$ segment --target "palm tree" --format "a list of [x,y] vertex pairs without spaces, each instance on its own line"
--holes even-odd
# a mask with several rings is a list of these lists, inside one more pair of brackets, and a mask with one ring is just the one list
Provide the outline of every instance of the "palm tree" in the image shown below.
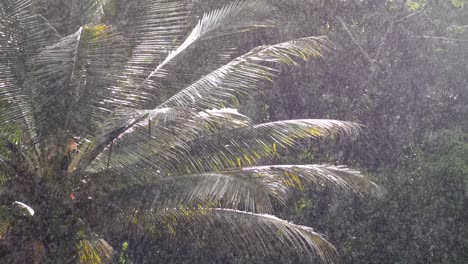
[[[257,29],[275,27],[275,8],[262,0],[237,0],[202,16],[193,24],[192,0],[140,0],[130,1],[94,0],[72,1],[69,29],[75,31],[63,37],[43,16],[35,13],[35,7],[31,0],[1,0],[0,5],[0,99],[3,106],[0,116],[1,226],[1,257],[9,263],[61,263],[65,262],[104,263],[115,261],[116,254],[110,244],[122,243],[122,239],[150,239],[166,233],[175,234],[181,230],[190,229],[192,234],[203,236],[210,228],[220,234],[218,242],[248,254],[260,254],[286,246],[301,254],[314,255],[324,262],[338,262],[336,249],[313,229],[285,221],[271,215],[274,203],[286,204],[292,191],[306,184],[327,186],[361,194],[377,192],[378,187],[355,171],[343,167],[328,165],[262,165],[274,156],[277,148],[289,146],[302,139],[333,138],[357,135],[359,124],[333,120],[290,120],[256,124],[236,110],[239,97],[267,88],[282,65],[295,65],[300,61],[319,56],[331,47],[325,37],[309,37],[258,47],[236,58],[232,37]],[[123,14],[115,10],[127,10]],[[113,17],[119,20],[112,24]]]

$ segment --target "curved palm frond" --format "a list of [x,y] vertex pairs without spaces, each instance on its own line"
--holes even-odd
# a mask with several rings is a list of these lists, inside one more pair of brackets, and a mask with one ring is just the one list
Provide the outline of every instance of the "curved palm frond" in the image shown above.
[[[154,110],[166,108],[163,106],[186,107],[192,107],[196,102],[207,107],[226,102],[226,99],[233,99],[234,94],[244,91],[244,92],[263,83],[271,77],[274,69],[269,67],[263,66],[258,63],[272,62],[277,63],[296,64],[295,58],[307,59],[311,56],[319,56],[321,50],[326,50],[328,43],[324,38],[319,38],[311,37],[291,41],[275,45],[257,48],[245,55],[238,58],[232,62],[208,75],[187,88],[178,93]],[[135,111],[133,115],[139,112]]]
[[[12,65],[6,61],[7,62],[0,61],[0,102],[4,101],[7,107],[1,109],[0,116],[0,124],[4,127],[11,125],[16,125],[22,128],[29,133],[29,138],[36,138],[36,131],[31,107],[29,103],[29,99],[25,94],[24,90],[18,87],[12,71],[11,70]],[[0,33],[0,42],[2,41]]]
[[[107,71],[98,85],[102,90],[112,89],[113,93],[105,95],[108,99],[123,103],[134,108],[138,108],[142,101],[148,100],[154,98],[153,93],[143,89],[137,91],[137,87],[145,80],[149,73],[148,68],[163,61],[169,50],[176,49],[182,42],[181,40],[187,32],[187,22],[190,12],[190,1],[184,0],[164,0],[160,1],[144,0],[133,1],[128,3],[128,15],[121,18],[125,20],[132,19],[132,23],[123,26],[119,32],[125,36],[131,36],[126,41],[130,42],[132,46],[131,52],[127,55],[131,57],[124,64],[123,68],[115,69],[111,72]],[[160,85],[156,83],[151,83],[152,87]],[[139,14],[136,17],[132,14]]]
[[[103,39],[99,43],[108,42],[110,37],[114,39],[121,34],[126,34],[132,36],[129,42],[137,44],[131,51],[131,57],[123,68],[112,66],[119,63],[102,62],[102,57],[106,58],[105,53],[97,53],[97,60],[91,64],[98,66],[87,72],[96,72],[88,83],[92,84],[93,89],[86,89],[87,96],[81,97],[76,110],[81,112],[80,122],[72,122],[79,124],[76,130],[82,132],[83,128],[89,127],[89,123],[97,124],[94,129],[88,129],[87,133],[95,136],[110,133],[113,129],[127,125],[128,119],[133,117],[134,109],[149,109],[149,105],[161,102],[167,92],[167,83],[161,84],[163,76],[154,76],[161,80],[154,80],[150,77],[172,62],[187,49],[192,47],[200,41],[238,32],[242,32],[272,25],[271,19],[264,15],[272,10],[270,6],[259,0],[248,0],[236,1],[219,10],[208,13],[202,18],[184,43],[179,41],[185,32],[187,24],[186,20],[189,14],[186,1],[147,1],[143,0],[129,6],[140,14],[129,26]],[[231,57],[222,52],[213,58],[221,60],[217,64],[223,63]],[[156,63],[160,63],[152,75],[147,69]],[[232,48],[228,48],[225,52],[230,53]],[[165,51],[174,50],[168,55]],[[101,133],[92,133],[99,129]],[[111,114],[117,112],[116,116]]]
[[251,212],[268,213],[272,213],[272,207],[269,195],[274,193],[283,191],[281,185],[275,186],[275,183],[262,182],[252,177],[239,177],[228,174],[216,173],[207,173],[205,174],[197,174],[167,177],[163,178],[155,184],[139,184],[127,187],[120,190],[111,192],[107,197],[108,203],[118,208],[125,208],[130,209],[135,208],[139,210],[160,210],[166,208],[175,208],[196,206],[200,204],[216,204],[224,208],[240,209]]
[[264,1],[262,0],[236,0],[220,9],[205,13],[202,18],[183,43],[175,50],[169,53],[165,60],[160,64],[148,75],[147,80],[151,79],[154,76],[165,77],[161,70],[163,67],[195,43],[204,40],[225,35],[231,35],[234,33],[244,32],[250,30],[263,27],[272,27],[275,23],[265,15],[272,15],[273,7]]
[[0,4],[0,27],[2,30],[1,36],[9,38],[11,45],[2,46],[2,50],[7,51],[7,50],[14,51],[13,47],[17,47],[16,53],[25,52],[32,56],[37,50],[54,43],[61,37],[54,28],[44,18],[39,15],[34,13],[33,8],[33,4],[31,0],[3,0]]
[[138,111],[136,116],[146,116],[143,120],[138,122],[126,133],[122,135],[112,143],[112,151],[108,145],[105,150],[101,149],[96,161],[92,165],[91,171],[98,171],[110,167],[128,167],[156,153],[159,153],[172,147],[201,137],[207,135],[219,132],[226,129],[231,129],[245,127],[251,125],[251,120],[234,109],[215,109],[203,111],[198,111],[194,109],[184,108],[169,108],[167,109],[159,109]]
[[105,200],[120,208],[136,208],[140,210],[156,210],[164,208],[174,208],[196,206],[197,204],[210,203],[219,204],[222,208],[240,209],[251,212],[264,213],[272,213],[271,196],[286,205],[290,192],[295,189],[302,189],[308,186],[325,186],[330,188],[353,192],[362,195],[368,194],[381,195],[381,189],[373,182],[366,178],[357,171],[349,169],[343,166],[323,165],[270,165],[266,166],[246,167],[208,173],[173,176],[164,176],[157,172],[153,172],[153,180],[142,179],[129,182],[129,177],[114,175],[102,178],[97,177],[94,182],[105,188],[112,189],[118,186],[117,191],[113,191]]
[[[141,14],[129,27],[124,29],[130,33],[138,43],[132,52],[132,56],[122,73],[116,73],[122,77],[113,88],[116,92],[110,95],[131,108],[149,108],[146,106],[160,102],[160,97],[167,91],[156,78],[160,79],[166,76],[167,71],[163,69],[165,65],[172,63],[179,55],[192,48],[198,42],[223,35],[237,33],[263,27],[268,27],[273,25],[272,19],[266,17],[265,13],[271,13],[272,7],[260,0],[238,0],[221,9],[206,13],[184,41],[179,42],[187,28],[187,1],[143,1],[133,10]],[[230,57],[218,54],[217,58],[223,58],[223,62]],[[155,70],[149,71],[147,69],[156,63]],[[221,49],[230,54],[230,49]]]
[[[303,119],[301,120],[287,120],[267,123],[223,131],[187,142],[175,145],[171,148],[155,155],[143,157],[139,165],[143,168],[151,168],[159,170],[166,174],[176,175],[209,172],[255,164],[267,157],[274,157],[274,147],[279,146],[284,147],[292,145],[300,139],[342,136],[356,136],[361,126],[355,123],[333,120],[315,119]],[[125,172],[128,168],[122,166],[117,168]]]
[[[316,186],[326,186],[330,188],[353,192],[359,195],[364,195],[368,194],[377,196],[381,194],[381,190],[379,186],[365,177],[358,171],[350,169],[345,166],[340,166],[316,164],[312,165],[272,165],[249,167],[245,167],[218,172],[218,173],[229,174],[238,177],[252,177],[264,182],[269,182],[272,184],[283,185],[285,190],[291,189],[290,187],[301,189],[309,185]],[[279,200],[283,202],[286,197],[287,193],[284,193],[284,198],[278,195]]]
[[83,24],[93,23],[97,23],[101,22],[101,19],[104,15],[106,6],[113,0],[85,0],[83,4],[84,8],[84,18],[85,20]]
[[29,145],[36,136],[36,129],[31,102],[32,92],[25,79],[27,78],[30,65],[26,61],[27,56],[34,56],[42,47],[51,45],[57,41],[60,37],[57,33],[44,18],[39,15],[34,14],[32,4],[30,0],[5,0],[0,3],[0,45],[1,49],[0,56],[0,104],[4,103],[7,105],[0,114],[0,126],[4,127],[8,125],[16,125],[22,128],[28,134],[29,140]]
[[[313,257],[313,254],[325,263],[339,263],[339,258],[335,247],[320,234],[309,227],[294,224],[271,215],[250,213],[236,210],[219,208],[208,208],[190,209],[186,208],[168,209],[155,212],[138,213],[129,217],[128,224],[108,226],[108,231],[121,233],[131,231],[135,236],[142,232],[149,234],[153,233],[157,230],[168,230],[174,234],[190,229],[190,233],[195,234],[201,237],[212,233],[216,237],[215,241],[205,241],[216,243],[216,245],[224,244],[230,251],[252,256],[265,255],[274,250],[279,251],[286,248],[294,250],[298,255]],[[142,229],[135,231],[135,226]]]
[[91,264],[104,264],[109,263],[107,264],[113,263],[113,260],[115,253],[112,247],[103,239],[93,239],[91,240],[85,239],[79,241],[76,245],[80,263]]
[[237,94],[247,93],[258,90],[260,86],[263,87],[274,77],[278,70],[274,68],[271,64],[279,64],[296,65],[298,60],[307,60],[311,57],[321,56],[322,52],[328,50],[330,45],[327,39],[323,37],[308,37],[280,43],[275,45],[263,46],[258,47],[205,76],[176,94],[157,107],[159,108],[174,107],[191,107],[194,105],[211,108],[215,108],[237,102],[235,98]]
[[31,58],[28,62],[33,65],[31,70],[26,78],[26,84],[31,87],[34,107],[34,114],[38,131],[38,137],[43,138],[49,136],[55,136],[64,134],[60,130],[65,128],[69,111],[68,107],[74,93],[73,81],[79,73],[77,56],[83,29],[81,27],[76,33],[62,38],[59,42],[43,48],[39,54]]

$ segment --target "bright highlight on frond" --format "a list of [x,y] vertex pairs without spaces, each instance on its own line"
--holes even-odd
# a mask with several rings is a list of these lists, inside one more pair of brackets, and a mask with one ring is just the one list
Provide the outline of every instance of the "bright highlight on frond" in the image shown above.
[[101,239],[95,239],[91,240],[82,240],[78,242],[77,247],[79,258],[80,263],[85,264],[108,264],[112,263],[112,260],[115,253],[113,249],[105,240]]
[[15,201],[14,204],[16,204],[25,209],[26,209],[31,216],[34,216],[35,212],[31,207],[21,202],[17,201]]

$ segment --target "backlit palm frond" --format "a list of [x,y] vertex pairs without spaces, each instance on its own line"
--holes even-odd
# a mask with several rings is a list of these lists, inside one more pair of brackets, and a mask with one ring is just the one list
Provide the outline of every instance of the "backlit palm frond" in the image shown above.
[[[131,36],[126,41],[134,46],[129,55],[130,58],[123,68],[117,68],[112,71],[106,70],[96,75],[99,79],[93,85],[99,88],[94,93],[95,97],[92,101],[103,99],[108,103],[113,102],[127,108],[144,108],[148,101],[158,100],[154,90],[164,90],[161,84],[147,78],[151,73],[150,67],[155,67],[164,61],[168,62],[177,56],[169,51],[175,51],[180,45],[186,48],[214,30],[216,26],[210,29],[206,29],[201,25],[209,24],[211,16],[206,18],[194,31],[200,34],[193,39],[183,42],[183,37],[187,34],[188,26],[188,16],[190,12],[190,1],[158,1],[142,0],[128,3],[128,15],[121,19],[132,19],[132,23],[123,26],[119,31],[126,36]],[[183,52],[181,47],[176,54]],[[218,20],[218,27],[223,24]],[[139,14],[135,18],[134,14]],[[145,85],[141,86],[144,81]]]
[[[30,138],[36,138],[36,132],[34,120],[31,107],[28,96],[18,83],[15,76],[11,70],[13,65],[7,61],[3,63],[3,57],[0,66],[0,104],[5,104],[6,106],[0,110],[0,125],[3,128],[17,126],[28,132]],[[2,37],[0,33],[0,43]]]
[[[33,12],[33,4],[31,0],[3,0],[0,3],[0,23],[1,35],[8,38],[10,41],[10,48],[14,46],[17,48],[16,52],[26,52],[30,55],[34,55],[35,52],[42,47],[50,45],[56,42],[60,37],[56,30],[51,26],[45,18]],[[8,46],[2,46],[3,52]]]
[[77,75],[74,84],[73,91],[73,95],[70,106],[69,121],[66,129],[73,135],[82,138],[87,135],[90,138],[103,135],[123,124],[120,120],[115,118],[115,112],[121,105],[130,104],[121,99],[115,98],[115,94],[121,91],[115,87],[120,79],[120,72],[122,65],[126,62],[130,47],[123,36],[114,28],[114,27],[103,24],[83,26],[82,43],[80,47],[78,61],[76,62],[79,67],[81,75]]
[[[97,158],[102,161],[102,157],[108,156],[113,153],[118,156],[121,155],[132,157],[136,155],[128,155],[133,151],[137,152],[142,151],[147,154],[152,146],[152,130],[156,129],[163,124],[176,120],[181,120],[188,121],[196,115],[193,109],[183,108],[169,108],[165,109],[159,109],[155,111],[138,111],[134,112],[134,117],[129,124],[114,130],[98,139],[97,144],[90,151],[86,152],[80,160],[73,163],[81,170],[85,169]],[[101,163],[100,169],[109,168],[109,159],[105,163]],[[120,149],[121,144],[128,147],[128,152],[123,153]],[[73,172],[76,168],[74,167],[69,169]],[[134,159],[139,159],[138,154]]]
[[[119,190],[111,192],[105,199],[115,207],[128,210],[134,208],[138,210],[160,210],[166,208],[194,207],[200,204],[215,204],[226,208],[239,209],[251,212],[272,213],[272,206],[269,195],[274,195],[275,192],[282,192],[285,186],[277,184],[273,182],[262,181],[253,177],[249,177],[235,176],[230,174],[216,173],[206,173],[204,174],[197,174],[177,176],[164,177],[155,183],[141,183],[124,187]],[[113,183],[111,187],[107,182],[107,187],[112,188],[117,186]],[[106,185],[106,181],[100,180],[99,181]],[[121,177],[122,183],[125,178]]]
[[[256,214],[231,209],[209,208],[187,209],[188,208],[174,209],[168,209],[155,212],[143,212],[130,216],[128,225],[117,225],[106,227],[113,232],[121,232],[125,233],[131,230],[130,236],[140,234],[131,227],[136,225],[144,229],[139,232],[144,232],[148,235],[165,229],[176,236],[179,232],[183,234],[186,230],[202,239],[204,243],[213,243],[229,248],[230,252],[252,256],[264,256],[271,252],[281,252],[291,250],[303,257],[318,258],[324,263],[340,263],[335,247],[326,240],[323,236],[309,227],[294,224],[267,214]],[[209,241],[204,237],[215,237],[214,241]]]
[[113,260],[115,253],[112,247],[103,239],[93,239],[91,240],[86,239],[80,240],[77,244],[77,250],[79,257],[79,263],[86,264],[104,264],[109,263],[107,264],[113,263]]
[[121,72],[116,72],[117,81],[114,85],[115,91],[120,91],[120,93],[114,93],[114,96],[130,103],[136,104],[147,97],[152,97],[151,93],[137,92],[136,90],[146,78],[151,71],[148,67],[154,67],[155,64],[161,63],[171,50],[176,49],[182,42],[182,40],[188,29],[187,22],[190,12],[190,5],[189,1],[183,0],[164,0],[160,1],[146,0],[133,1],[128,3],[128,15],[122,18],[127,20],[131,19],[132,23],[123,26],[119,31],[126,36],[130,36],[127,40],[133,47],[129,58]]
[[286,190],[283,192],[275,192],[280,201],[284,201],[287,196],[287,191],[292,188],[302,189],[310,185],[315,186],[326,186],[333,189],[338,189],[346,191],[350,191],[357,194],[362,195],[368,194],[377,196],[381,194],[381,190],[377,184],[363,176],[359,171],[353,170],[343,166],[326,165],[318,164],[312,165],[274,165],[247,167],[216,172],[219,173],[232,175],[238,177],[247,177],[254,178],[260,181],[274,185],[280,185],[283,187],[277,190]]
[[159,71],[180,54],[197,42],[208,39],[225,35],[229,35],[263,27],[270,27],[274,25],[273,21],[266,16],[268,15],[272,16],[271,12],[273,11],[272,6],[261,0],[236,0],[220,9],[204,14],[202,18],[183,43],[175,50],[170,52],[166,59],[151,72],[147,78],[150,79],[158,74],[164,74]]
[[85,20],[83,24],[93,23],[97,23],[101,22],[101,18],[103,17],[105,13],[104,11],[106,7],[112,0],[85,0],[83,4],[84,8],[84,18]]
[[[127,126],[125,122],[135,111],[118,111],[119,115],[113,119],[110,115],[117,109],[123,110],[145,106],[147,100],[153,101],[157,99],[154,89],[147,89],[137,83],[144,81],[152,82],[151,78],[141,79],[144,75],[141,70],[157,59],[153,53],[154,50],[161,50],[162,45],[170,46],[167,39],[160,37],[175,34],[172,29],[179,30],[182,17],[186,16],[186,12],[178,1],[174,2],[161,1],[156,3],[148,3],[148,9],[158,11],[143,18],[141,26],[138,22],[134,25],[135,36],[137,40],[141,37],[140,42],[133,51],[132,57],[122,73],[105,66],[98,62],[92,64],[105,67],[95,67],[96,71],[87,71],[98,73],[88,78],[87,83],[92,84],[93,90],[85,89],[85,96],[80,98],[75,111],[77,118],[72,124],[81,129],[66,129],[76,131],[72,134],[81,135],[85,134],[97,135],[92,130],[100,130],[103,134],[108,133],[117,127]],[[184,43],[166,58],[154,72],[156,73],[162,67],[174,59],[187,48],[198,41],[215,37],[226,34],[270,25],[271,21],[263,16],[255,16],[270,11],[266,3],[256,0],[248,1],[236,1],[222,9],[207,14],[200,21]],[[167,9],[176,10],[174,14],[168,15]],[[101,124],[101,127],[89,128],[93,124]],[[172,26],[166,25],[166,23],[176,23]],[[147,31],[157,35],[148,35]],[[155,83],[159,90],[161,85]],[[86,128],[86,133],[80,133]],[[141,30],[142,34],[138,35]],[[132,61],[136,62],[135,66]]]
[[272,212],[270,197],[273,197],[285,205],[291,191],[295,189],[303,189],[309,186],[326,186],[330,188],[353,192],[361,195],[368,194],[380,195],[380,189],[376,184],[363,176],[357,171],[351,170],[341,166],[325,165],[270,165],[266,166],[246,167],[208,173],[173,176],[164,176],[154,171],[152,180],[142,179],[135,181],[133,186],[128,180],[128,176],[118,177],[121,183],[117,184],[117,174],[113,180],[109,177],[98,179],[97,183],[111,189],[118,186],[125,186],[125,182],[130,185],[110,194],[105,200],[120,208],[137,208],[141,210],[168,208],[190,207],[205,202],[213,202],[226,208],[239,209],[251,212],[268,213]]
[[[146,160],[155,153],[159,153],[172,147],[193,140],[197,138],[224,130],[249,126],[251,124],[249,118],[239,113],[234,109],[217,109],[202,111],[186,108],[170,108],[162,109],[137,111],[136,116],[142,116],[146,117],[134,124],[124,135],[116,134],[119,138],[110,138],[111,141],[117,139],[112,144],[112,150],[109,144],[96,147],[99,148],[107,146],[95,152],[100,154],[92,165],[91,171],[98,171],[108,167],[115,168],[126,168],[130,171],[135,168],[130,167],[142,160]],[[105,141],[110,143],[109,138]]]
[[69,108],[74,93],[73,88],[77,85],[73,82],[80,76],[77,56],[80,45],[80,40],[82,36],[82,28],[75,33],[65,37],[55,44],[46,47],[36,56],[33,57],[28,61],[33,65],[26,79],[26,85],[30,86],[32,90],[32,97],[34,108],[34,114],[39,137],[63,135],[63,131],[68,120]]
[[268,84],[275,76],[278,70],[272,66],[281,64],[294,65],[300,60],[307,60],[312,57],[320,56],[324,51],[328,50],[330,45],[326,38],[320,37],[308,37],[285,42],[276,45],[262,46],[256,48],[246,54],[239,57],[227,64],[212,72],[176,94],[160,105],[160,108],[181,106],[188,107],[195,105],[211,108],[215,108],[224,105],[236,103],[236,95],[241,94],[246,94],[254,92]]
[[7,104],[0,114],[0,126],[17,125],[23,129],[30,139],[36,138],[36,131],[31,103],[32,91],[25,82],[28,75],[28,70],[31,65],[26,60],[27,57],[37,54],[38,50],[45,46],[51,45],[57,41],[60,37],[57,33],[43,17],[36,15],[32,12],[32,3],[28,0],[5,0],[0,2],[0,104]]
[[291,146],[300,139],[329,137],[340,136],[354,136],[358,134],[360,126],[356,123],[333,120],[314,119],[303,119],[301,120],[289,120],[266,123],[252,126],[224,131],[210,135],[185,143],[177,145],[166,151],[150,157],[143,167],[153,167],[170,174],[187,174],[216,171],[228,168],[232,168],[257,164],[262,159],[268,157],[274,157],[276,147],[282,147]]
[[[188,22],[184,20],[188,11],[184,1],[161,1],[154,12],[150,13],[145,17],[146,13],[154,7],[143,11],[143,18],[137,18],[137,23],[129,29],[136,31],[132,35],[141,40],[133,51],[132,57],[129,61],[122,75],[122,82],[119,86],[125,96],[124,102],[131,102],[129,106],[142,109],[152,109],[179,88],[180,80],[193,75],[198,77],[208,69],[213,69],[229,61],[233,52],[233,45],[209,45],[209,50],[200,43],[227,35],[244,32],[258,28],[274,26],[271,15],[273,8],[262,0],[237,0],[220,9],[205,14],[199,21],[183,42],[180,42],[182,32],[187,29]],[[198,69],[194,69],[193,65],[186,65],[187,58],[182,55],[195,54],[192,58],[196,61],[203,59],[195,55],[200,53],[199,48],[208,52],[209,56]],[[123,95],[116,93],[117,98]],[[171,39],[165,39],[168,35]],[[154,68],[148,71],[148,67]],[[153,28],[153,24],[158,26]]]
[[[135,108],[142,108],[148,100],[153,101],[157,98],[154,90],[141,89],[140,85],[149,73],[147,68],[157,62],[161,62],[167,54],[167,50],[176,48],[186,29],[188,11],[186,5],[186,1],[138,1],[142,5],[130,4],[132,11],[140,14],[130,26],[117,30],[105,24],[89,25],[84,27],[84,37],[86,37],[86,49],[80,50],[80,55],[85,57],[84,59],[86,70],[86,84],[83,84],[77,97],[78,101],[74,110],[76,118],[72,129],[76,135],[101,135],[109,132],[117,127],[124,126],[127,120],[133,116]],[[124,35],[132,38],[123,38]],[[127,56],[131,58],[126,61]],[[153,83],[159,87],[158,83]],[[112,116],[117,112],[117,116]]]

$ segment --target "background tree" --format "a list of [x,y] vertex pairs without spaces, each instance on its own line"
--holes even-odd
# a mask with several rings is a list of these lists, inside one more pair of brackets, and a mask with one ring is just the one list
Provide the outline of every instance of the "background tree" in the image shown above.
[[[324,230],[337,245],[347,263],[463,263],[467,261],[466,216],[466,184],[468,177],[463,168],[468,156],[462,150],[466,148],[467,118],[467,39],[468,9],[451,1],[336,1],[294,2],[279,7],[291,23],[280,35],[268,36],[274,39],[313,34],[327,34],[336,46],[335,51],[321,68],[309,63],[303,70],[291,71],[285,70],[273,92],[257,99],[248,107],[255,110],[257,120],[269,121],[291,118],[332,118],[357,121],[367,127],[358,144],[305,143],[294,152],[285,153],[288,162],[327,162],[350,164],[374,175],[387,192],[384,199],[358,206],[355,200],[313,193],[304,196],[300,202],[279,214]],[[263,100],[262,107],[253,107]]]

